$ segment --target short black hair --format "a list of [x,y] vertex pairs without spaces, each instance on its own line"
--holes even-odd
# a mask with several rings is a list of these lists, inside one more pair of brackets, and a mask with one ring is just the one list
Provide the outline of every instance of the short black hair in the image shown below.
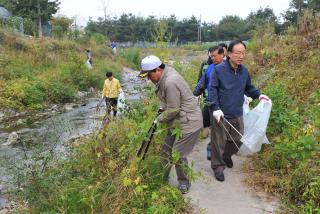
[[208,53],[213,51],[215,50],[213,50],[215,46],[213,46],[208,49]]
[[227,50],[229,52],[233,52],[233,50],[234,46],[238,44],[242,44],[246,50],[246,46],[245,43],[241,40],[239,39],[235,39],[237,40],[233,40],[232,43],[231,41]]
[[221,55],[222,54],[224,54],[224,50],[222,46],[214,46],[212,50],[214,52],[215,51],[219,52],[217,53]]
[[223,47],[227,49],[228,49],[228,47],[226,43],[222,43],[218,44],[219,47]]
[[108,78],[113,76],[113,73],[111,72],[107,72],[106,74],[106,78],[107,76]]

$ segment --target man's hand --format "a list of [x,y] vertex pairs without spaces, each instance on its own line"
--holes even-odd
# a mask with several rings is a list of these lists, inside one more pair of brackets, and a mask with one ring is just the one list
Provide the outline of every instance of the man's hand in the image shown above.
[[269,99],[270,98],[266,95],[261,94],[259,97],[259,100],[262,101],[263,100],[268,101]]
[[220,121],[222,116],[223,117],[224,116],[223,112],[220,110],[215,110],[217,111],[213,111],[213,115],[215,119],[216,119],[219,124]]

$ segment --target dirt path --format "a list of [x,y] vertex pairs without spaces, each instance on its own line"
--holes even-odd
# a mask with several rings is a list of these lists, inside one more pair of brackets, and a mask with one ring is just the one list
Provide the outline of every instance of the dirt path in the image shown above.
[[[277,205],[278,204],[276,199],[266,199],[266,196],[262,193],[253,192],[243,181],[245,179],[245,175],[241,170],[243,162],[246,158],[235,156],[233,156],[234,166],[232,169],[225,169],[225,182],[218,182],[214,177],[212,169],[210,167],[210,162],[206,160],[206,146],[209,141],[209,138],[200,141],[195,147],[189,158],[189,162],[194,161],[194,169],[201,172],[203,175],[192,184],[190,192],[185,196],[191,198],[191,203],[194,207],[194,213],[223,214],[250,214],[271,213],[275,213]],[[175,170],[172,170],[170,176],[172,185],[177,185]]]

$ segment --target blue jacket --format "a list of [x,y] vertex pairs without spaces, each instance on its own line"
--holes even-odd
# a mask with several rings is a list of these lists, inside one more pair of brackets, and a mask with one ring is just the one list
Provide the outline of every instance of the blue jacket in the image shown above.
[[209,91],[210,79],[212,71],[214,70],[215,64],[210,64],[205,73],[205,75],[202,75],[198,82],[196,87],[193,92],[194,96],[198,96],[202,94],[203,92],[206,96],[203,97],[207,97],[207,93],[206,95],[205,90]]
[[227,119],[235,118],[243,116],[243,110],[244,94],[249,97],[256,99],[260,96],[260,92],[255,86],[251,84],[251,79],[247,69],[242,65],[239,66],[235,72],[231,66],[229,60],[227,60],[222,63],[216,66],[211,76],[210,81],[208,101],[211,106],[213,111],[221,109]]

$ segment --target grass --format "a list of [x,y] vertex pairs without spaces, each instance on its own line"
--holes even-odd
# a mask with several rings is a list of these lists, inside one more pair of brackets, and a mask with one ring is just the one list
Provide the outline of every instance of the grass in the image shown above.
[[316,213],[320,212],[320,193],[319,189],[320,185],[319,179],[320,165],[319,159],[320,151],[320,125],[319,121],[320,115],[319,107],[320,99],[320,77],[318,69],[320,58],[320,53],[317,47],[320,42],[319,36],[313,32],[292,35],[282,36],[278,36],[269,32],[267,27],[266,30],[258,31],[255,38],[249,45],[249,49],[251,53],[248,66],[252,72],[254,79],[258,86],[262,88],[262,92],[268,95],[273,101],[273,107],[268,127],[268,135],[273,144],[264,148],[262,152],[254,156],[248,167],[250,174],[250,183],[261,188],[265,191],[279,195],[284,203],[286,208],[283,212],[294,213]]
[[1,70],[0,79],[0,109],[32,110],[44,108],[53,103],[62,103],[72,101],[77,91],[86,91],[91,87],[101,89],[105,76],[105,72],[111,70],[115,73],[115,76],[120,76],[121,66],[121,62],[116,59],[109,59],[110,54],[108,52],[100,53],[99,51],[102,47],[94,45],[94,66],[92,70],[88,70],[85,65],[85,52],[86,46],[67,40],[43,39],[38,39],[18,37],[4,30],[0,30],[0,46],[1,44],[0,59]]
[[[187,213],[189,208],[178,190],[163,180],[157,152],[162,142],[165,128],[157,132],[156,139],[146,160],[141,162],[135,157],[135,153],[148,130],[158,106],[158,101],[150,97],[154,94],[149,90],[149,98],[132,104],[122,120],[114,120],[104,129],[73,143],[69,159],[50,164],[40,173],[37,167],[32,167],[30,173],[25,175],[27,179],[22,184],[21,199],[28,201],[27,212],[38,213],[44,212],[59,213],[108,213],[112,211],[116,213]],[[252,157],[246,168],[250,174],[249,183],[271,193],[279,195],[285,207],[281,212],[296,213],[320,213],[320,161],[320,112],[319,108],[320,98],[319,52],[320,39],[315,29],[307,33],[298,32],[284,36],[278,36],[267,31],[262,30],[257,32],[256,36],[248,45],[248,58],[246,64],[251,72],[255,84],[273,100],[273,107],[269,124],[268,136],[272,144],[264,147],[262,151]],[[89,72],[85,70],[76,46],[71,43],[59,44],[71,48],[70,54],[62,52],[57,55],[45,52],[33,42],[11,39],[6,43],[0,43],[4,47],[19,50],[17,57],[12,58],[13,52],[6,55],[1,53],[1,62],[5,71],[0,81],[1,89],[1,99],[5,102],[15,104],[17,108],[26,107],[31,108],[33,104],[43,104],[38,98],[48,95],[45,82],[55,78],[59,79],[51,84],[62,82],[61,87],[70,87],[69,92],[65,88],[58,90],[71,96],[76,90],[83,89],[91,85],[99,85],[100,78],[107,69],[114,70],[121,69],[109,62],[95,61],[97,69]],[[182,63],[176,62],[174,66],[194,89],[201,61],[192,61],[183,59]],[[171,55],[179,56],[179,50],[146,50],[160,56],[163,60],[169,59]],[[139,54],[133,50],[130,54],[122,56],[136,65]],[[36,49],[44,60],[28,57],[25,51]],[[49,57],[60,59],[59,65],[53,64]],[[92,75],[98,79],[87,81],[86,75]],[[15,99],[11,99],[7,92],[14,91]],[[7,40],[6,35],[0,34],[0,41]],[[12,71],[6,67],[15,68],[16,73]],[[26,95],[25,90],[30,90],[30,94]],[[11,60],[18,61],[16,65]],[[12,90],[2,90],[7,87]],[[48,102],[54,100],[54,95]],[[27,59],[25,64],[22,59]]]
[[[72,143],[69,152],[69,158],[62,160],[58,158],[51,157],[48,162],[24,160],[22,166],[27,165],[30,170],[17,177],[23,192],[18,192],[18,199],[28,201],[28,207],[20,212],[41,213],[47,212],[52,213],[161,213],[188,213],[190,208],[178,189],[169,185],[167,181],[163,179],[163,170],[160,164],[158,151],[162,143],[165,127],[160,128],[157,132],[155,141],[152,145],[145,161],[140,161],[136,156],[137,149],[146,135],[158,106],[158,101],[150,98],[140,102],[129,104],[131,110],[127,111],[122,119],[114,119],[103,129],[85,138],[81,138]],[[36,160],[43,160],[41,157]]]

